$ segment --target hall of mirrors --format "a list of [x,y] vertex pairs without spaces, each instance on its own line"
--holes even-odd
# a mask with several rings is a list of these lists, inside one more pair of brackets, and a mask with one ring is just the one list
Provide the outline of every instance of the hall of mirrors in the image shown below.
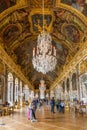
[[[87,113],[87,0],[24,0],[0,0],[0,126],[0,130],[7,130],[12,129],[16,130],[17,128],[22,130],[26,129],[30,129],[34,130],[43,128],[43,130],[48,129],[52,129],[56,130],[57,127],[60,130],[74,130],[79,128],[79,130],[87,130],[87,119],[86,121]],[[31,125],[30,120],[27,120],[27,111],[32,100],[34,99],[41,100],[43,103],[42,108],[37,107],[36,114],[38,122],[38,125],[36,124]],[[51,103],[49,102],[54,98],[55,102],[57,100],[64,101],[65,105],[65,113],[61,114],[56,111],[56,103],[55,104],[55,112],[51,113]],[[80,111],[76,109],[76,105],[79,105]],[[74,109],[70,110],[70,105],[72,105]],[[2,125],[2,121],[4,121],[6,125]],[[45,101],[49,101],[47,105]],[[63,121],[65,122],[63,125]]]
[[80,62],[76,67],[65,77],[58,83],[56,83],[55,87],[51,90],[46,89],[46,85],[44,80],[42,79],[40,82],[39,89],[34,90],[30,88],[29,88],[28,84],[25,84],[18,76],[11,72],[11,71],[1,59],[0,66],[0,85],[0,105],[4,105],[6,101],[7,102],[8,102],[10,106],[14,106],[15,104],[15,102],[17,102],[19,106],[17,107],[22,107],[25,103],[25,102],[30,100],[34,98],[39,98],[44,99],[46,98],[51,99],[53,96],[56,99],[64,100],[69,102],[70,101],[77,100],[84,101],[84,103],[87,103],[87,56],[81,61]]

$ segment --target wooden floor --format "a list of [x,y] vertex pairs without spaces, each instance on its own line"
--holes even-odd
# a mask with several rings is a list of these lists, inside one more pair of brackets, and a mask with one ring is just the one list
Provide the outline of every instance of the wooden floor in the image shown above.
[[36,117],[37,115],[38,122],[31,122],[31,121],[27,119],[27,107],[24,108],[20,110],[15,110],[15,113],[12,115],[8,116],[0,117],[0,130],[87,130],[87,116],[77,115],[76,115],[73,113],[70,114],[68,110],[66,110],[65,114],[61,113],[55,113],[53,114],[51,113],[49,108],[48,107],[44,107],[40,110],[37,110]]

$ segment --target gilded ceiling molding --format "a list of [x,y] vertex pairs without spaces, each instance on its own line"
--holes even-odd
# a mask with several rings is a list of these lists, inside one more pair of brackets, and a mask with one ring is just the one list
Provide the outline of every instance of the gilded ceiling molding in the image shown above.
[[3,62],[4,63],[11,69],[11,71],[15,73],[24,83],[28,84],[29,88],[33,89],[33,87],[23,74],[20,69],[12,60],[4,50],[0,44],[0,58]]
[[62,0],[56,0],[56,7],[58,7],[58,6],[61,1]]
[[[82,20],[82,21],[86,26],[87,24],[87,17],[84,16],[81,12],[74,8],[65,4],[59,3],[57,7],[58,8],[64,9],[69,11],[75,15]],[[56,8],[53,9],[56,10]]]
[[22,43],[23,42],[19,42],[17,39],[11,46],[10,44],[9,50],[13,51],[14,50],[19,46],[17,45],[21,45]]
[[64,67],[61,73],[60,74],[60,75],[55,81],[52,85],[51,87],[51,91],[54,87],[55,89],[55,87],[60,81],[64,79],[64,77],[67,77],[68,76],[71,71],[72,73],[72,69],[73,71],[76,67],[84,58],[85,57],[87,56],[87,40],[85,43],[84,42],[82,47],[73,58],[68,65],[64,66]]
[[9,8],[3,11],[0,15],[0,20],[1,20],[9,14],[18,9],[20,9],[26,7],[27,7],[27,0],[17,0],[17,4],[16,5]]

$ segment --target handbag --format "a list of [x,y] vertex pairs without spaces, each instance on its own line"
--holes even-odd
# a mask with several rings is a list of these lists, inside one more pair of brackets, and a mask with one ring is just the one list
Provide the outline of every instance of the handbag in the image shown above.
[[29,108],[27,114],[28,120],[30,120],[30,112]]

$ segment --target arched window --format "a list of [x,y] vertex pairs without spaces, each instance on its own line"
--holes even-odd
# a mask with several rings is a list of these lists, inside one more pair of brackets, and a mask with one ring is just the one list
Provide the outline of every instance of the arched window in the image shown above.
[[18,103],[18,78],[15,78],[15,103],[17,101]]
[[25,95],[25,101],[28,101],[30,93],[29,94],[29,89],[28,85],[24,85],[23,91]]
[[87,98],[87,73],[84,73],[81,78],[81,88],[82,98]]

